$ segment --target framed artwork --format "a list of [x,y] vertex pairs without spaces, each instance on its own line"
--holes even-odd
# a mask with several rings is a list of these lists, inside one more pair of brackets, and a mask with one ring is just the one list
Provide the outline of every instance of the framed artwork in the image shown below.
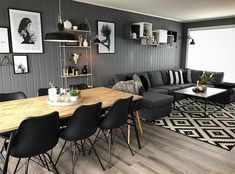
[[43,53],[42,28],[41,23],[41,13],[37,12],[28,11],[15,9],[9,9],[10,28],[11,32],[12,49],[13,53]]
[[0,53],[10,53],[9,40],[9,35],[8,28],[6,27],[0,27]]
[[98,31],[98,36],[101,42],[98,46],[98,53],[115,53],[115,23],[102,21],[97,21]]
[[13,65],[14,73],[17,74],[24,74],[29,73],[28,61],[28,57],[25,55],[13,55]]

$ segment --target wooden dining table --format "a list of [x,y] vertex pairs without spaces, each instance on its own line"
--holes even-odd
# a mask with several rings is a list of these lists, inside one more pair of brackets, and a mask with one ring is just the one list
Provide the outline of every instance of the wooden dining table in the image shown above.
[[[144,97],[112,89],[103,87],[98,87],[84,90],[81,90],[81,101],[76,104],[68,106],[52,106],[48,104],[48,96],[35,97],[24,99],[9,101],[0,103],[0,134],[11,133],[11,137],[13,137],[13,134],[17,129],[22,121],[28,117],[35,117],[48,114],[55,111],[59,112],[60,119],[71,117],[76,109],[82,105],[87,105],[99,102],[102,102],[102,107],[103,109],[111,107],[114,102],[119,99],[126,98],[133,96],[133,102],[141,100]],[[139,138],[138,131],[136,127],[134,112],[130,112],[132,117],[137,139],[138,146],[141,148]],[[4,167],[2,172],[0,172],[5,174],[7,170],[7,165],[9,156],[8,149]]]

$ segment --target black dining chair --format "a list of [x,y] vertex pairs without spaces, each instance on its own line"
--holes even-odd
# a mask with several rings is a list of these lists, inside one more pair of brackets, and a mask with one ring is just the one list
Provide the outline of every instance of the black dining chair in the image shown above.
[[48,95],[48,89],[50,88],[39,88],[38,91],[38,96],[44,96]]
[[[134,155],[134,154],[129,144],[128,143],[127,139],[121,127],[127,123],[128,116],[130,108],[132,104],[132,102],[133,96],[125,99],[120,99],[116,101],[105,115],[100,125],[99,126],[100,130],[103,131],[104,136],[108,135],[108,138],[106,136],[106,140],[108,139],[109,151],[109,167],[111,167],[111,152],[113,141],[113,130],[120,130],[123,137],[132,155]],[[106,130],[108,134],[104,133]]]
[[70,88],[76,88],[80,90],[88,89],[89,88],[87,84],[85,83],[79,83],[81,84],[70,85]]
[[18,91],[20,92],[5,93],[0,93],[0,102],[10,101],[13,100],[25,99],[26,97],[26,95],[22,92]]
[[[59,125],[59,112],[53,112],[46,115],[33,117],[29,117],[22,121],[12,140],[9,144],[9,155],[19,159],[18,160],[14,172],[14,174],[18,171],[19,164],[22,158],[26,158],[27,160],[25,169],[25,173],[28,174],[28,168],[30,160],[34,157],[38,157],[41,161],[43,166],[47,166],[47,169],[50,170],[48,163],[52,164],[55,173],[59,173],[55,165],[50,156],[47,152],[55,147],[58,142],[60,130]],[[31,160],[34,161],[36,160]]]
[[[3,102],[15,100],[24,99],[26,98],[26,95],[22,92],[18,91],[20,92],[4,93],[0,93],[0,102]],[[4,152],[4,147],[6,143],[7,140],[9,139],[10,135],[11,134],[8,133],[4,134],[0,134],[0,137],[4,139],[5,139],[2,147],[0,152],[2,155],[3,150]]]
[[[64,151],[65,146],[68,141],[72,142],[72,146],[69,148],[73,148],[72,163],[72,173],[74,173],[74,168],[78,159],[78,155],[77,150],[80,152],[82,150],[84,152],[83,146],[85,141],[86,141],[87,139],[91,146],[103,170],[104,170],[103,164],[102,163],[97,153],[93,143],[91,141],[89,137],[90,137],[95,134],[96,131],[100,122],[100,116],[102,103],[100,102],[95,104],[89,105],[85,105],[78,108],[76,110],[71,118],[68,123],[66,128],[61,132],[60,138],[64,140],[65,141],[60,152],[58,157],[56,161],[56,165],[61,156],[66,150]],[[81,142],[81,144],[78,143]]]

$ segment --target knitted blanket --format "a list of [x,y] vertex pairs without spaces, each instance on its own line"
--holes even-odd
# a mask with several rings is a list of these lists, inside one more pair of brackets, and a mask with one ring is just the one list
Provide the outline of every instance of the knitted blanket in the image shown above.
[[131,93],[133,94],[137,94],[138,96],[139,92],[139,91],[142,86],[142,84],[140,82],[131,80],[129,81],[121,81],[115,84],[112,88],[112,89],[119,90],[125,92]]

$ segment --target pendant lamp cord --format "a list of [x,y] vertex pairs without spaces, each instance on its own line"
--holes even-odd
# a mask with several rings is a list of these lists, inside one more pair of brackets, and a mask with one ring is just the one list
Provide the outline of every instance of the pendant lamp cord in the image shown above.
[[62,17],[61,6],[61,0],[59,0],[59,11],[60,19]]

